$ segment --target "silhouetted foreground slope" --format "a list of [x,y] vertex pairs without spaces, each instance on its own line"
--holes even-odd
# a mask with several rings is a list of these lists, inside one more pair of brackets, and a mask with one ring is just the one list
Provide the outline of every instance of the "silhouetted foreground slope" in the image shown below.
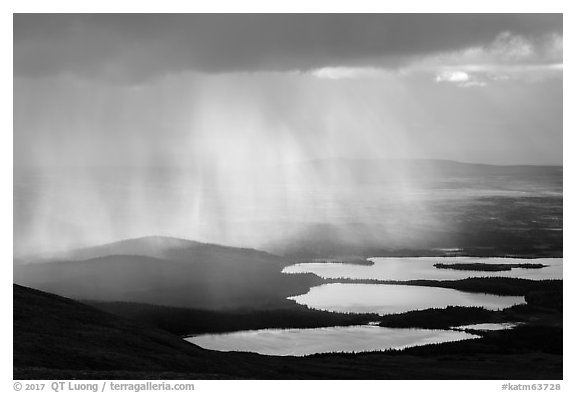
[[[561,329],[532,327],[517,334],[513,332],[498,332],[484,339],[428,346],[401,351],[354,354],[328,354],[304,358],[267,356],[245,353],[228,353],[204,350],[165,332],[117,317],[62,297],[14,285],[14,379],[206,379],[210,378],[257,379],[562,379]],[[550,347],[550,338],[556,344]]]
[[286,297],[306,292],[312,286],[320,282],[319,278],[311,274],[294,276],[281,274],[282,269],[291,262],[280,257],[261,251],[206,244],[171,238],[150,237],[124,241],[77,251],[68,256],[73,259],[14,266],[14,279],[16,283],[72,298],[105,301],[123,301],[205,309],[244,308],[262,309],[284,307]]
[[14,339],[14,379],[33,370],[40,372],[43,368],[69,370],[90,370],[113,371],[119,370],[156,372],[165,371],[198,373],[202,375],[215,373],[214,367],[207,367],[206,359],[208,351],[184,341],[161,330],[142,326],[131,321],[108,314],[69,299],[17,285],[13,285]]

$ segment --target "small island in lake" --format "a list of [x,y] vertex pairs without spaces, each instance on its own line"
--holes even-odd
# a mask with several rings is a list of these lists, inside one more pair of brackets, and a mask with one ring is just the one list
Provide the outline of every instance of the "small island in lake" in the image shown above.
[[536,263],[529,263],[507,264],[500,264],[478,263],[458,263],[450,264],[438,263],[433,265],[435,268],[444,269],[462,270],[471,271],[485,271],[489,272],[500,271],[509,271],[514,268],[531,269],[539,269],[549,266],[544,264]]

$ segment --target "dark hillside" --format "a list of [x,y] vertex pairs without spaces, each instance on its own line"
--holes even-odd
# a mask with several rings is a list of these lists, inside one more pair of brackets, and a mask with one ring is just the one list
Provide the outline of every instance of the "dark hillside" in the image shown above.
[[138,324],[62,297],[13,284],[14,340],[13,354],[14,368],[14,378],[29,374],[31,369],[40,373],[44,368],[67,370],[86,370],[112,372],[118,370],[156,372],[164,371],[197,373],[201,377],[219,373],[206,360],[210,352],[184,341],[161,330],[142,326]]
[[306,292],[310,287],[322,281],[314,275],[281,275],[282,268],[291,262],[283,258],[261,251],[204,244],[169,238],[164,244],[170,246],[154,251],[155,256],[150,256],[150,241],[156,244],[163,238],[142,238],[90,249],[82,255],[93,255],[102,252],[139,252],[147,255],[134,255],[114,254],[88,259],[56,261],[14,266],[14,281],[19,284],[76,299],[107,301],[121,301],[205,309],[250,308],[257,309],[283,308],[286,297]]
[[[14,370],[14,379],[209,379],[213,378],[240,379],[494,379],[562,379],[562,357],[557,348],[561,348],[561,329],[524,329],[520,335],[508,332],[483,339],[415,348],[411,350],[357,354],[331,354],[301,358],[268,356],[246,353],[227,353],[204,350],[168,333],[114,316],[62,297],[14,285]],[[510,342],[514,343],[513,348],[503,351]]]

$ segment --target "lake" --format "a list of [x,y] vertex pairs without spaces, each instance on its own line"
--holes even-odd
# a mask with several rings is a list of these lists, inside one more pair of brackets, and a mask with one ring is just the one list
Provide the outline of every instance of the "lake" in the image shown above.
[[[373,325],[306,329],[269,329],[202,335],[186,338],[186,340],[207,349],[223,351],[237,351],[254,352],[267,355],[302,356],[316,353],[339,352],[356,352],[403,348],[434,343],[448,342],[478,337],[457,329],[470,328],[485,330],[513,328],[507,324],[476,324],[448,330],[386,328]],[[471,277],[515,277],[533,279],[562,279],[562,258],[525,259],[454,257],[419,257],[369,258],[375,264],[370,266],[336,263],[300,263],[286,267],[283,272],[287,274],[312,273],[324,278],[336,279],[341,278],[395,280],[399,281],[424,279],[437,280],[453,280]],[[390,314],[429,308],[444,308],[448,306],[475,306],[496,310],[525,303],[522,296],[500,296],[477,293],[471,293],[445,288],[401,285],[347,283],[330,283],[311,288],[308,293],[288,298],[298,303],[316,309],[339,312]],[[548,265],[541,269],[523,269],[515,268],[510,271],[496,272],[463,271],[434,268],[435,263],[494,263],[501,264],[537,263]]]
[[443,308],[450,305],[455,306],[476,306],[496,310],[524,303],[524,298],[520,296],[501,296],[464,292],[452,289],[431,287],[401,285],[369,284],[330,283],[311,288],[308,293],[302,295],[290,297],[295,302],[315,309],[339,312],[368,313],[389,314],[429,308]]
[[402,329],[365,325],[363,326],[333,327],[306,329],[267,329],[218,334],[211,334],[189,337],[185,340],[209,350],[254,352],[267,355],[291,356],[303,356],[317,353],[338,352],[356,352],[403,348],[434,343],[439,343],[479,337],[460,331],[423,329]]
[[[313,273],[323,278],[336,279],[340,278],[363,279],[396,280],[454,280],[472,277],[512,277],[538,280],[551,279],[562,279],[563,269],[563,258],[542,258],[536,259],[504,258],[464,257],[376,257],[368,259],[375,263],[371,266],[337,263],[300,263],[286,267],[283,272],[288,274],[299,273]],[[440,269],[433,267],[437,262],[446,264],[461,263],[513,264],[528,263],[549,265],[540,269],[530,269],[514,268],[510,271],[492,272],[454,270],[450,269]]]

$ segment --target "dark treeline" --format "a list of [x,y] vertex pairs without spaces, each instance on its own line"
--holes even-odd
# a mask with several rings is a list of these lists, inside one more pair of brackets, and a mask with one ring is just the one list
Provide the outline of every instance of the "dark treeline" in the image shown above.
[[410,281],[410,285],[415,285],[434,286],[455,289],[470,292],[476,292],[506,296],[525,296],[531,292],[538,291],[562,291],[562,280],[531,280],[518,278],[490,277],[482,277],[480,278],[469,278],[460,280],[450,281],[420,280]]
[[365,257],[335,257],[331,258],[319,258],[303,260],[298,261],[297,263],[335,263],[355,265],[370,266],[374,265],[373,261],[369,260]]
[[494,320],[498,313],[481,307],[471,307],[449,306],[445,308],[435,308],[423,310],[411,311],[403,313],[387,315],[380,317],[380,326],[386,327],[407,328],[423,328],[446,329],[454,326],[485,322]]
[[536,263],[505,264],[474,263],[456,263],[450,264],[438,263],[433,265],[435,268],[442,269],[462,270],[467,271],[485,271],[489,272],[498,271],[510,271],[514,268],[533,269],[539,269],[547,266],[547,265]]
[[[517,305],[498,311],[485,309],[481,307],[471,307],[449,306],[445,308],[434,308],[422,310],[409,311],[404,313],[384,315],[380,317],[380,326],[400,328],[415,328],[446,329],[457,326],[479,323],[493,323],[520,322],[524,324],[534,324],[562,327],[562,302],[558,303],[553,301],[550,297],[558,296],[557,293],[550,293],[540,292],[532,294],[528,304]],[[534,302],[532,296],[536,298]]]
[[146,304],[119,302],[102,303],[98,302],[84,302],[103,311],[137,321],[179,335],[191,335],[205,333],[216,333],[269,328],[307,328],[357,325],[379,320],[379,315],[372,314],[339,313],[315,310],[287,301],[287,306],[281,309],[273,310],[250,310],[216,311],[169,307]]
[[469,292],[491,294],[503,296],[524,296],[531,292],[538,291],[562,291],[562,280],[533,280],[517,278],[503,277],[475,277],[458,280],[414,280],[402,281],[388,280],[366,279],[349,279],[345,278],[333,279],[327,279],[326,282],[337,282],[358,283],[377,284],[410,285],[437,287],[454,289]]

